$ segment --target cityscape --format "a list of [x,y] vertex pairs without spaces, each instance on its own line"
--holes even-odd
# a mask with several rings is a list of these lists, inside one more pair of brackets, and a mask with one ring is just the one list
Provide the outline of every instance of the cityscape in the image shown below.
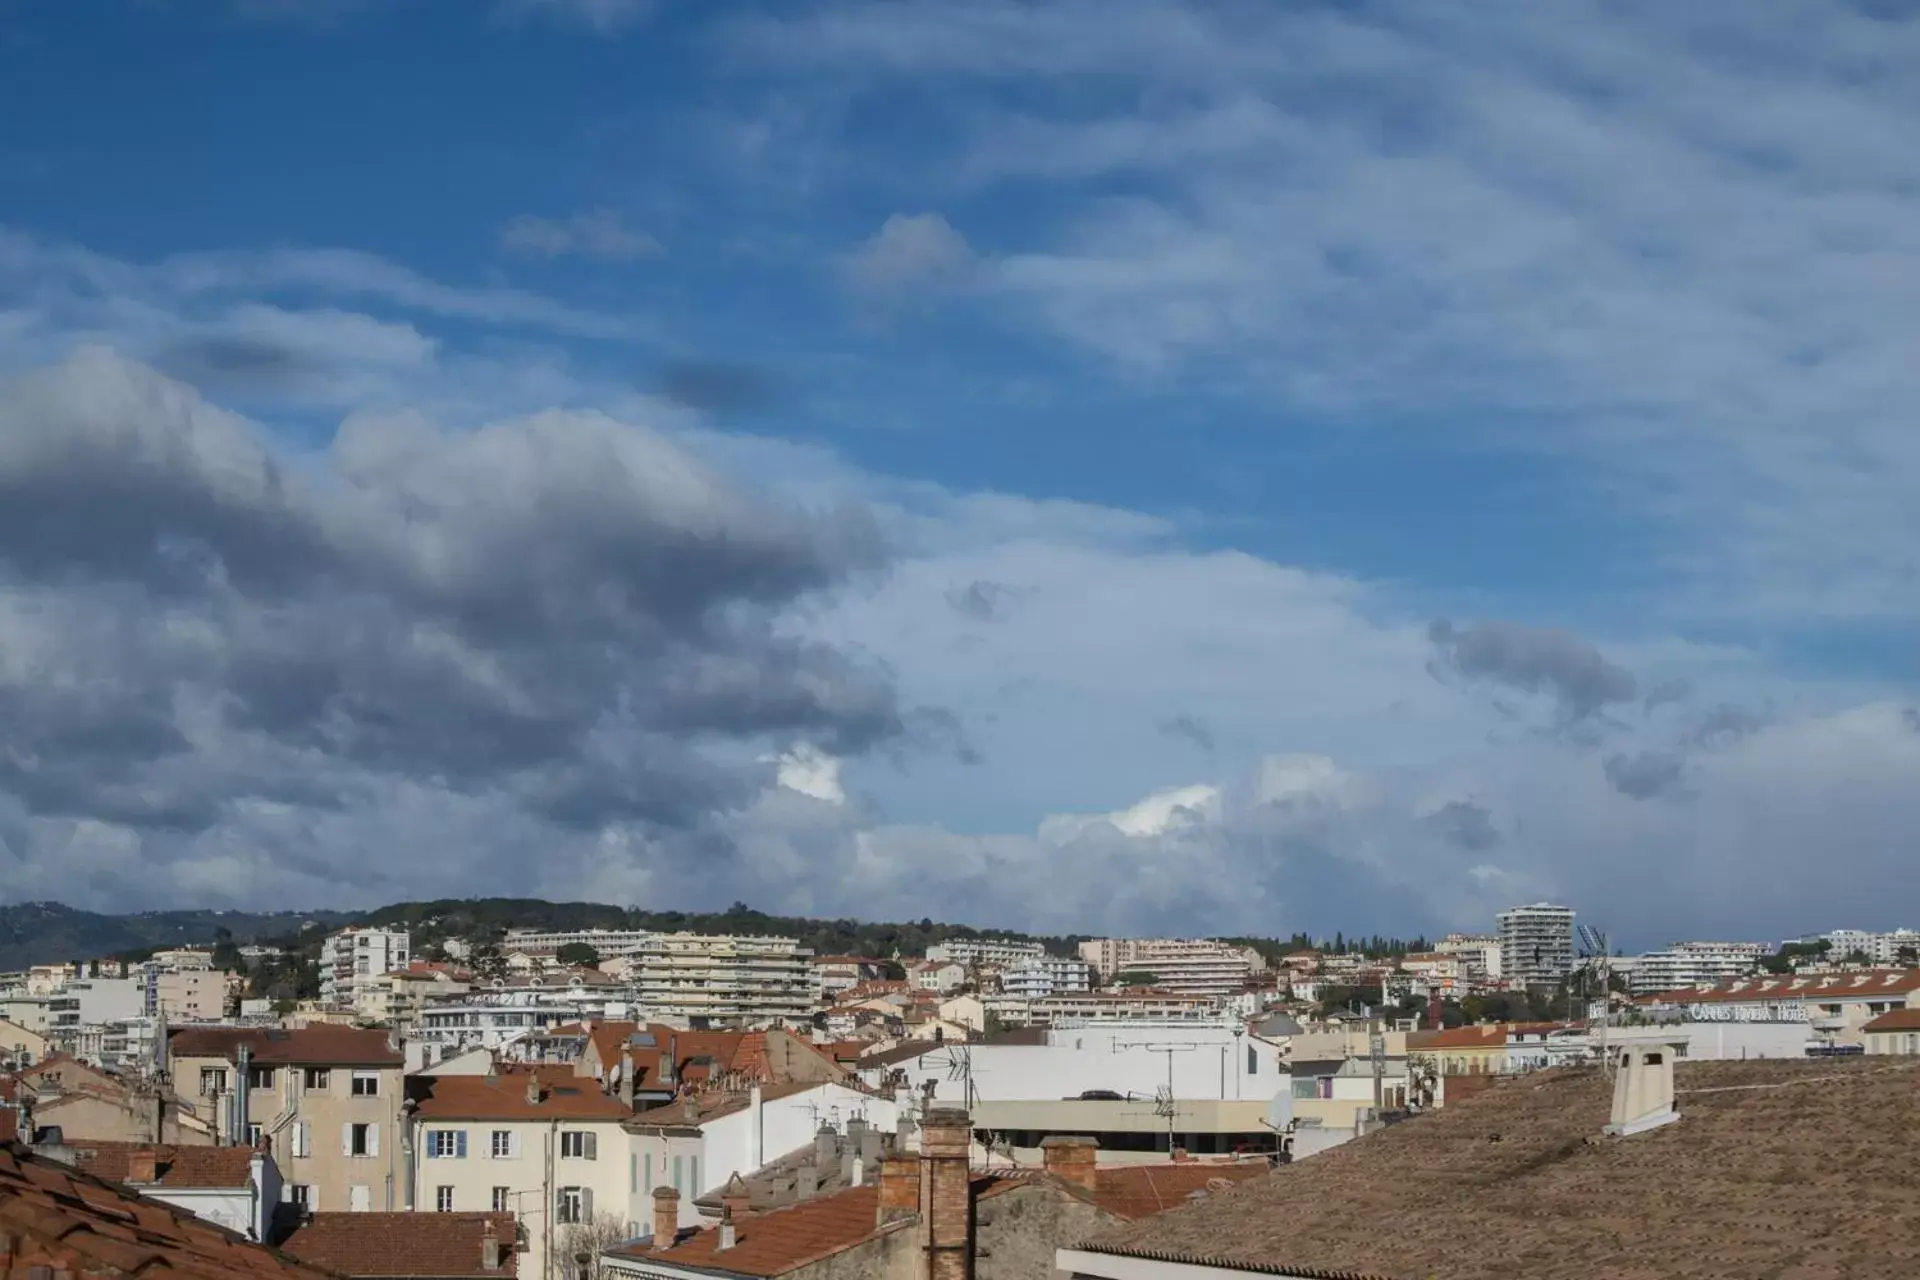
[[0,0],[0,1280],[1914,1280],[1920,1272],[1920,893],[1920,0]]

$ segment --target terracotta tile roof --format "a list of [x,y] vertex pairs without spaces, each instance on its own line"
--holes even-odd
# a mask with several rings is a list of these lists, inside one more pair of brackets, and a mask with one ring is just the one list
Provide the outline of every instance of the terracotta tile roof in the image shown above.
[[187,1028],[170,1033],[168,1044],[169,1053],[176,1057],[222,1057],[232,1062],[240,1046],[246,1045],[254,1064],[274,1064],[383,1067],[404,1067],[404,1056],[389,1046],[387,1032],[324,1024],[315,1024],[295,1029],[224,1027]]
[[[715,1091],[688,1093],[671,1101],[633,1113],[627,1125],[628,1130],[689,1127],[744,1110],[752,1100],[749,1092],[738,1090]],[[762,1086],[762,1101],[773,1101],[823,1087],[820,1082],[792,1082]]]
[[0,1237],[10,1237],[13,1255],[0,1265],[0,1275],[29,1275],[42,1265],[52,1274],[217,1280],[285,1277],[289,1280],[329,1280],[331,1273],[256,1244],[181,1211],[11,1146],[0,1148]]
[[[287,1236],[280,1247],[286,1253],[348,1277],[512,1277],[515,1273],[515,1219],[512,1213],[332,1212],[314,1214]],[[504,1248],[503,1266],[489,1270],[482,1265],[483,1243],[489,1225]]]
[[1265,1160],[1222,1163],[1192,1161],[1155,1165],[1098,1167],[1093,1198],[1097,1207],[1126,1219],[1140,1219],[1183,1206],[1203,1196],[1229,1189],[1244,1181],[1267,1174],[1271,1167]]
[[[416,1077],[410,1086],[418,1104],[416,1115],[423,1119],[519,1120],[622,1120],[634,1114],[618,1097],[605,1093],[596,1081],[574,1075],[571,1067],[502,1068],[492,1075]],[[539,1101],[530,1101],[526,1094],[529,1080],[540,1084]]]
[[759,1277],[775,1277],[844,1251],[881,1234],[908,1227],[909,1220],[877,1226],[878,1188],[865,1186],[762,1213],[748,1215],[735,1223],[736,1240],[732,1249],[720,1250],[718,1228],[706,1228],[679,1237],[673,1247],[657,1251],[642,1243],[610,1250],[613,1255],[705,1270]]
[[[250,1185],[253,1150],[243,1147],[185,1146],[162,1145],[155,1148],[157,1181],[160,1185],[178,1188],[236,1188]],[[128,1182],[133,1155],[150,1144],[77,1140],[67,1144],[73,1153],[73,1166],[93,1176],[117,1182]]]
[[1470,1025],[1439,1031],[1416,1032],[1408,1036],[1407,1045],[1409,1053],[1435,1050],[1502,1047],[1507,1043],[1507,1028],[1499,1025]]
[[1777,1002],[1783,1000],[1844,1003],[1877,998],[1903,998],[1920,989],[1920,970],[1871,970],[1728,979],[1710,986],[1681,988],[1638,998],[1636,1003],[1661,1005],[1707,1003]]
[[1867,1032],[1920,1031],[1920,1009],[1896,1009],[1880,1015],[1866,1023],[1861,1030]]
[[1624,1139],[1602,1137],[1611,1102],[1611,1083],[1598,1071],[1562,1070],[1511,1080],[1469,1100],[1390,1127],[1184,1208],[1097,1237],[1088,1248],[1197,1264],[1324,1274],[1465,1280],[1688,1277],[1692,1280],[1730,1280],[1768,1274],[1797,1277],[1902,1276],[1920,1272],[1920,1189],[1909,1136],[1920,1128],[1920,1061],[1864,1058],[1822,1062],[1767,1061],[1683,1063],[1677,1070],[1679,1122]]

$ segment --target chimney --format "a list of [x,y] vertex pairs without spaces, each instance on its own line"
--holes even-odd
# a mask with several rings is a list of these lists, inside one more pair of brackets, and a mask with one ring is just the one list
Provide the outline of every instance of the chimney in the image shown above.
[[765,1123],[763,1091],[761,1085],[757,1082],[751,1086],[748,1103],[747,1134],[747,1167],[750,1171],[759,1169],[765,1162],[764,1144],[765,1140]]
[[720,1197],[724,1221],[730,1218],[736,1220],[746,1216],[749,1208],[749,1192],[739,1173],[735,1172],[731,1175],[721,1191]]
[[915,1213],[918,1207],[920,1173],[918,1156],[897,1154],[880,1162],[878,1173],[879,1199],[876,1223],[881,1224]]
[[816,1133],[814,1144],[814,1164],[821,1170],[826,1170],[839,1158],[839,1143],[838,1136],[829,1124],[823,1121]]
[[794,1192],[796,1200],[803,1201],[811,1198],[818,1193],[819,1170],[810,1164],[797,1170],[795,1175]]
[[537,1077],[530,1075],[526,1083],[525,1094],[527,1105],[538,1105],[542,1099],[542,1092],[540,1083]]
[[680,1193],[673,1186],[660,1186],[653,1191],[653,1248],[657,1250],[669,1248],[675,1243],[678,1234]]
[[882,1133],[876,1128],[869,1126],[864,1129],[859,1138],[858,1147],[861,1158],[870,1170],[876,1167],[882,1157]]
[[736,1226],[731,1208],[724,1208],[719,1225],[716,1251],[724,1251],[734,1248],[737,1240]]
[[865,1185],[865,1163],[861,1156],[856,1155],[852,1157],[847,1181],[850,1187],[859,1187]]
[[149,1185],[158,1182],[159,1154],[157,1148],[150,1146],[140,1146],[131,1150],[128,1155],[128,1170],[127,1180],[128,1184]]
[[504,1251],[492,1220],[488,1220],[484,1229],[481,1245],[481,1268],[486,1271],[497,1271],[502,1269]]
[[1614,1094],[1610,1122],[1603,1131],[1610,1136],[1627,1137],[1679,1120],[1674,1104],[1673,1061],[1679,1046],[1673,1042],[1628,1045],[1617,1052]]
[[635,1064],[630,1050],[623,1050],[621,1058],[621,1077],[619,1089],[619,1095],[623,1104],[631,1109],[634,1105],[635,1083]]
[[923,1124],[920,1190],[920,1237],[925,1260],[924,1280],[972,1280],[973,1208],[970,1183],[971,1122],[968,1111],[955,1108],[938,1108],[927,1111]]
[[1190,1161],[1191,1157],[1188,1152],[1184,1147],[1176,1146],[1171,1150],[1171,1159],[1173,1163],[1185,1163]]
[[1055,1135],[1044,1139],[1041,1144],[1045,1172],[1092,1194],[1097,1188],[1097,1142],[1090,1137]]
[[700,1112],[700,1106],[697,1098],[693,1093],[683,1094],[681,1099],[682,1113],[684,1122],[689,1124],[698,1123]]

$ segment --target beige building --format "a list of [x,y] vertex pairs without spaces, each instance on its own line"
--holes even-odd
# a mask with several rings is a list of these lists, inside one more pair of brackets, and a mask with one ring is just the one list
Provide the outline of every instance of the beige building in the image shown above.
[[44,1035],[5,1018],[0,1018],[0,1061],[16,1066],[40,1061],[48,1055],[49,1045]]
[[622,1122],[633,1113],[627,1106],[566,1066],[506,1069],[485,1075],[420,1078],[414,1085],[415,1103],[410,1136],[414,1172],[409,1207],[422,1212],[512,1212],[529,1249],[519,1260],[518,1280],[555,1280],[571,1271],[554,1263],[570,1256],[585,1228],[608,1218],[624,1232],[630,1184],[636,1178]]
[[229,984],[227,973],[205,969],[183,969],[158,974],[155,981],[156,998],[160,1012],[173,1022],[216,1022],[225,1016]]
[[1264,961],[1250,949],[1204,939],[1127,939],[1106,938],[1084,941],[1079,946],[1080,958],[1096,970],[1104,982],[1130,972],[1152,974],[1151,986],[1178,994],[1224,996],[1244,988],[1256,970],[1264,968]]
[[168,1049],[169,1075],[180,1094],[211,1127],[222,1145],[240,1145],[265,1138],[284,1177],[283,1196],[290,1204],[310,1210],[386,1211],[400,1208],[405,1191],[401,1125],[404,1075],[404,1057],[383,1032],[313,1025],[295,1030],[222,1027],[185,1029],[172,1033]]
[[470,975],[444,966],[415,962],[407,968],[372,977],[355,993],[355,1012],[360,1018],[390,1027],[409,1028],[417,1025],[426,1006],[430,1001],[467,995],[473,988]]
[[808,1020],[812,1011],[811,952],[787,937],[717,936],[677,933],[653,935],[631,954],[637,965],[633,982],[638,1003],[654,1018],[697,1028],[737,1025],[751,1026]]
[[1865,1052],[1871,1055],[1887,1055],[1910,1056],[1920,1055],[1920,1009],[1901,1009],[1885,1013],[1866,1023],[1861,1029],[1865,1044]]

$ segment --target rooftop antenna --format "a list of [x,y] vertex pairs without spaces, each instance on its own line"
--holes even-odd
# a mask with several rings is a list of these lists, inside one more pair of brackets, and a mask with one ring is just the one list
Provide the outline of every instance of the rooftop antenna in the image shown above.
[[1614,1066],[1608,1048],[1608,1028],[1610,1009],[1610,953],[1608,935],[1591,925],[1582,924],[1576,927],[1582,958],[1586,963],[1583,968],[1590,980],[1597,978],[1599,990],[1597,1017],[1594,1003],[1590,998],[1588,1010],[1589,1031],[1608,1076],[1613,1073]]

